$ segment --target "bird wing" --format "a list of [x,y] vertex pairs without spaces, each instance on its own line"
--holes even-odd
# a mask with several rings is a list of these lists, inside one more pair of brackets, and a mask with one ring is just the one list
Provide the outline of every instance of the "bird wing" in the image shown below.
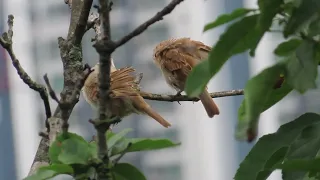
[[212,48],[199,41],[191,40],[191,44],[193,44],[196,48],[196,53],[195,51],[194,55],[201,60],[203,60],[207,59],[209,54],[212,49]]
[[111,81],[110,83],[111,97],[116,98],[132,96],[137,96],[139,95],[138,90],[139,90],[139,86],[137,82],[135,81],[136,79],[135,75],[130,74],[132,73],[136,70],[131,67],[126,67],[117,70],[111,73],[110,77]]
[[[192,57],[191,59],[195,61],[197,63],[208,58],[209,52],[211,51],[211,47],[210,47],[199,41],[192,40],[189,38],[182,38],[178,39],[173,43],[176,49],[177,48],[179,50],[180,54],[183,54]],[[188,63],[193,64],[195,63],[190,63],[190,62]]]
[[172,71],[180,69],[185,68],[184,71],[188,71],[197,64],[203,60],[208,58],[209,53],[211,50],[211,48],[199,41],[195,41],[188,38],[181,38],[179,39],[171,39],[164,41],[160,43],[156,46],[154,54],[156,59],[159,63],[161,65],[167,69],[167,70]]

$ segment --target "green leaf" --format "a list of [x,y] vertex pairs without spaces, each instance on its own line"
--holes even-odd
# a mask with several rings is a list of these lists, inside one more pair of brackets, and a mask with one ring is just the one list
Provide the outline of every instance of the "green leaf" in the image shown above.
[[152,139],[139,138],[135,138],[130,140],[130,141],[132,144],[132,146],[127,150],[130,152],[140,151],[155,150],[166,148],[179,146],[182,143],[174,143],[168,139]]
[[302,41],[299,39],[290,39],[290,40],[280,43],[274,51],[275,54],[279,56],[287,56],[295,52],[297,48],[301,43]]
[[320,178],[320,172],[318,171],[312,171],[306,175],[303,180],[319,180]]
[[309,40],[304,40],[296,50],[296,54],[292,56],[288,59],[287,68],[287,73],[288,83],[295,89],[302,93],[309,89],[316,88],[317,67],[318,62],[315,58],[315,51],[316,45],[313,41]]
[[185,90],[188,96],[193,97],[197,97],[204,89],[206,85],[209,81],[221,68],[225,63],[231,56],[236,54],[241,53],[251,48],[256,45],[257,40],[261,39],[261,33],[257,31],[256,26],[257,20],[259,16],[256,14],[251,16],[247,16],[240,20],[230,25],[224,33],[220,37],[218,41],[210,53],[208,58],[209,62],[204,61],[200,63],[192,70],[187,79],[186,84]]
[[84,141],[75,138],[71,138],[62,142],[62,150],[58,157],[58,160],[63,163],[66,164],[81,164],[85,165],[94,157],[96,157],[96,152],[92,152],[91,145],[90,147],[89,143],[84,140]]
[[106,134],[107,138],[108,141],[113,135],[114,137],[115,133],[114,134],[111,130],[107,130]]
[[215,75],[220,69],[227,60],[233,55],[244,52],[253,46],[255,42],[259,37],[252,36],[256,33],[255,27],[257,23],[257,20],[259,17],[258,13],[254,15],[245,17],[229,26],[226,30],[220,37],[218,41],[212,50],[209,55],[209,59],[211,75]]
[[284,3],[284,1],[282,0],[258,0],[258,4],[260,12],[260,14],[257,25],[256,30],[257,38],[252,46],[250,51],[250,55],[253,56],[255,55],[255,51],[258,44],[266,31],[268,31],[272,24],[273,20],[273,19],[276,15],[278,13],[281,11],[281,7]]
[[55,163],[57,164],[61,163],[58,158],[59,154],[61,153],[62,147],[62,142],[70,138],[77,139],[81,141],[85,141],[86,142],[82,137],[74,133],[67,133],[66,137],[61,134],[58,135],[56,139],[49,148],[49,158],[51,162],[51,163]]
[[58,157],[61,151],[61,147],[62,141],[60,141],[57,137],[56,139],[49,148],[49,153],[48,151],[50,162],[58,164],[61,163],[58,159]]
[[269,29],[272,24],[273,19],[276,15],[278,13],[281,11],[281,7],[284,3],[284,1],[282,0],[258,0],[258,4],[261,14],[258,21],[258,25],[261,29],[265,31]]
[[[304,128],[299,137],[292,143],[286,156],[286,160],[297,159],[310,159],[315,158],[320,148],[320,123],[316,123],[311,125]],[[284,180],[299,180],[306,176],[307,172],[292,172],[282,171],[283,177]]]
[[290,160],[286,161],[282,164],[275,165],[274,169],[281,169],[287,171],[320,171],[320,158],[315,158],[317,159],[307,159],[309,160],[303,159],[298,159]]
[[67,138],[63,138],[66,136],[59,135],[49,149],[49,156],[52,163],[74,164],[86,164],[92,159],[97,157],[96,152],[96,147],[94,144],[90,144],[84,139],[80,136],[74,133],[67,133]]
[[[110,138],[108,141],[108,145],[110,156],[118,155],[119,154],[126,150],[126,152],[134,152],[141,151],[154,150],[173,147],[180,145],[180,143],[174,143],[171,141],[167,139],[161,139],[141,138],[126,138],[125,135],[133,129],[128,128],[123,130],[119,133],[115,134],[111,132],[107,132]],[[129,149],[127,149],[129,143],[131,143],[131,145]]]
[[[257,179],[258,175],[262,177],[268,177],[272,171],[272,167],[279,162],[282,162],[285,156],[284,149],[290,146],[293,141],[298,137],[304,128],[315,123],[320,123],[320,115],[313,113],[306,113],[293,121],[283,125],[279,128],[277,132],[271,134],[265,135],[261,137],[249,153],[241,164],[234,178],[236,180],[261,180]],[[261,172],[265,173],[263,175],[259,174]],[[273,159],[270,161],[268,160]]]
[[23,179],[26,180],[43,180],[47,179],[52,178],[60,174],[67,174],[71,175],[74,173],[72,167],[68,165],[64,164],[53,164],[51,165],[42,167],[37,170],[35,174],[32,175],[25,178]]
[[127,149],[128,146],[130,142],[129,139],[125,138],[122,138],[121,141],[118,141],[109,152],[109,155],[112,156],[117,155],[124,151],[126,149]]
[[132,129],[128,128],[126,129],[125,129],[120,132],[113,135],[109,138],[107,136],[107,144],[109,149],[113,149],[112,148],[118,141],[122,140],[123,137],[128,133],[132,131]]
[[190,73],[186,81],[186,85],[185,90],[186,94],[191,97],[196,97],[204,90],[207,83],[208,83],[212,76],[211,76],[209,68],[209,62],[208,60],[204,60],[196,66],[193,69]]
[[285,38],[286,38],[291,35],[292,35],[302,29],[314,16],[319,11],[320,5],[320,1],[318,0],[311,0],[305,1],[307,0],[301,0],[299,6],[295,8],[294,8],[292,13],[286,26],[285,25],[284,34]]
[[309,28],[308,35],[312,37],[313,36],[319,35],[320,33],[320,15],[319,15],[310,23]]
[[259,172],[257,176],[257,179],[260,180],[264,180],[268,178],[268,177],[272,172],[273,171],[272,168],[274,165],[274,164],[281,163],[282,160],[286,153],[288,149],[288,147],[283,147],[279,149],[274,153],[272,155],[267,161],[265,165],[264,170]]
[[203,32],[207,31],[208,30],[212,29],[216,27],[232,21],[245,15],[249,13],[250,12],[254,11],[256,9],[239,8],[237,9],[236,9],[229,14],[223,14],[219,16],[218,17],[217,19],[212,22],[205,25]]
[[236,136],[238,139],[242,139],[247,138],[247,131],[251,128],[254,132],[255,130],[259,119],[259,115],[279,101],[289,93],[293,89],[286,83],[282,83],[281,88],[275,88],[275,84],[279,81],[280,75],[285,72],[285,63],[279,63],[275,65],[267,68],[257,75],[250,79],[247,83],[245,88],[244,99],[238,111],[238,117],[239,119],[237,127]]
[[[133,139],[128,139],[127,143],[131,142],[133,144],[128,148],[127,152],[147,151],[150,150],[156,150],[173,147],[180,145],[180,143],[174,143],[171,141],[167,139],[158,139],[140,138],[131,138]],[[113,152],[112,155],[120,154],[124,149],[123,150],[119,152]],[[124,146],[125,149],[128,146]]]
[[111,171],[115,176],[116,177],[115,180],[147,180],[143,173],[135,167],[133,165],[126,163],[118,163],[113,167]]

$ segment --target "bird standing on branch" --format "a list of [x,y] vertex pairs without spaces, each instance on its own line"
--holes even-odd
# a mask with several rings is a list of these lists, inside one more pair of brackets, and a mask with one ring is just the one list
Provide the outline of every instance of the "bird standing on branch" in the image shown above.
[[[128,67],[122,68],[117,70],[112,60],[110,73],[110,80],[111,78],[110,87],[110,100],[107,104],[106,116],[110,118],[118,116],[118,117],[122,118],[129,115],[133,113],[140,114],[147,114],[158,122],[163,126],[167,128],[172,125],[162,117],[148,105],[140,95],[139,92],[139,85],[136,79],[136,75],[131,74],[136,71],[132,67]],[[92,68],[92,71],[86,80],[82,89],[82,92],[86,101],[95,109],[98,110],[99,106],[99,101],[98,94],[99,88],[98,84],[99,80],[99,63]]]
[[[189,38],[180,38],[178,39],[171,39],[160,42],[154,49],[153,54],[154,61],[156,65],[160,68],[164,76],[167,83],[177,91],[177,96],[181,95],[181,92],[184,91],[185,85],[186,80],[193,67],[194,67],[203,60],[208,58],[208,55],[211,50],[211,48],[201,42],[192,40]],[[209,117],[211,118],[215,115],[219,115],[219,109],[213,100],[208,92],[206,87],[204,91],[200,94],[199,98],[201,101]]]

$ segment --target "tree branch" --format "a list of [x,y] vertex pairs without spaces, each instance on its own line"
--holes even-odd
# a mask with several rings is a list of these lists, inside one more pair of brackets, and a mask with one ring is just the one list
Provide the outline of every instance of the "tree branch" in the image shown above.
[[163,20],[163,17],[168,14],[170,14],[177,5],[183,1],[184,0],[172,0],[170,3],[155,15],[144,23],[139,26],[134,30],[130,33],[119,40],[120,41],[115,42],[115,48],[116,48],[124,44],[130,40],[134,37],[140,34],[144,31],[151,25],[157,22],[158,21]]
[[[175,7],[183,1],[184,0],[172,0],[171,2],[160,11],[157,13],[151,18],[139,26],[134,30],[119,40],[115,42],[110,42],[110,46],[109,48],[113,51],[117,48],[128,42],[130,40],[136,36],[137,36],[143,32],[150,26],[158,21],[163,20],[163,17],[171,13]],[[101,34],[99,25],[100,20],[97,14],[96,13],[92,13],[89,18],[89,21],[88,21],[86,30],[90,30],[88,29],[93,28],[97,34],[98,37],[100,33]]]
[[[26,84],[32,89],[38,92],[40,95],[44,103],[46,114],[46,125],[47,133],[53,130],[50,128],[50,124],[49,122],[52,117],[51,116],[51,111],[48,96],[46,89],[43,85],[39,84],[38,84],[30,78],[30,77],[24,70],[21,66],[13,51],[12,47],[13,25],[13,19],[14,19],[13,15],[9,15],[8,18],[8,23],[9,29],[7,33],[3,33],[1,37],[0,38],[0,42],[1,46],[5,48],[10,56],[14,67],[16,68],[18,74],[25,84]],[[46,145],[46,141],[42,140],[44,141],[41,141],[39,146],[32,166],[30,170],[29,175],[35,172],[38,168],[48,164],[49,160],[47,153],[48,153],[48,145]]]
[[[193,97],[189,97],[186,95],[176,96],[178,95],[170,95],[154,94],[141,91],[140,92],[141,96],[145,99],[151,100],[162,101],[174,102],[177,101],[192,101],[196,102],[200,100],[199,98]],[[223,97],[232,96],[242,95],[244,94],[244,90],[243,89],[239,89],[237,90],[233,90],[217,92],[210,93],[210,96],[213,98]]]
[[[109,100],[110,78],[111,54],[113,51],[110,45],[112,42],[110,38],[110,31],[109,0],[99,0],[100,6],[99,11],[101,34],[97,35],[96,42],[94,46],[99,54],[99,63],[100,67],[99,76],[99,118],[94,126],[97,131],[98,156],[102,161],[102,169],[107,169],[109,164],[108,149],[106,141],[106,137],[105,132],[109,129],[112,122],[107,122],[108,118],[112,118],[106,116],[106,104]],[[100,180],[109,179],[110,175],[109,173],[104,173],[104,171],[98,171],[98,179]]]
[[61,103],[53,89],[51,85],[47,76],[47,75],[46,73],[43,77],[44,81],[45,81],[46,85],[48,88],[49,94],[52,99],[55,100],[58,105],[62,104]]
[[11,59],[12,63],[16,70],[19,76],[23,81],[26,84],[32,89],[40,94],[40,96],[43,101],[45,109],[46,119],[46,127],[49,132],[49,128],[47,120],[51,117],[51,110],[46,89],[43,85],[39,84],[32,80],[28,74],[25,71],[20,64],[19,60],[17,59],[12,47],[13,28],[13,24],[14,16],[9,14],[8,19],[8,28],[9,26],[8,32],[3,33],[0,38],[0,43],[3,48],[5,48],[9,55]]
[[[65,0],[65,3],[67,3],[71,9],[71,15],[69,28],[68,32],[67,41],[60,37],[58,40],[60,51],[60,55],[62,60],[64,72],[64,86],[63,90],[60,95],[61,99],[59,100],[60,104],[56,109],[53,117],[49,119],[49,125],[53,126],[55,130],[49,132],[48,138],[42,138],[40,143],[33,163],[29,174],[30,176],[32,174],[38,169],[33,167],[41,162],[49,162],[48,152],[50,143],[52,143],[57,135],[59,134],[64,127],[67,131],[68,122],[67,122],[73,109],[75,105],[79,100],[80,91],[83,85],[84,80],[87,76],[89,74],[88,71],[83,71],[82,56],[81,42],[84,34],[88,17],[92,4],[92,0]],[[66,106],[61,106],[64,102]]]

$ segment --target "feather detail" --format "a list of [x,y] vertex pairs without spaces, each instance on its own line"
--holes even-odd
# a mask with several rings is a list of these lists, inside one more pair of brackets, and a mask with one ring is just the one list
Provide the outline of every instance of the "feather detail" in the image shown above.
[[[161,42],[154,48],[153,53],[153,58],[155,63],[161,70],[164,76],[167,83],[172,87],[178,91],[183,91],[185,87],[185,83],[187,78],[193,67],[194,67],[203,60],[207,59],[212,48],[199,41],[192,40],[189,38],[185,37],[183,38],[177,38],[179,39],[172,38]],[[218,108],[214,102],[211,97],[208,97],[208,93],[206,89],[200,96],[200,98],[207,112],[209,117],[213,117],[215,115],[220,113]]]
[[[142,114],[147,114],[161,124],[162,126],[167,127],[172,125],[163,118],[149,106],[139,94],[140,89],[139,84],[140,81],[137,81],[137,75],[134,74],[135,69],[131,67],[126,67],[117,70],[115,67],[110,74],[110,100],[107,104],[107,109],[106,114],[110,117],[117,116],[121,117],[121,118],[133,113]],[[93,72],[89,75],[82,90],[82,91],[87,102],[89,102],[93,107],[98,108],[99,100],[97,95],[99,90],[98,87],[98,71],[99,73],[98,65],[96,65]]]

